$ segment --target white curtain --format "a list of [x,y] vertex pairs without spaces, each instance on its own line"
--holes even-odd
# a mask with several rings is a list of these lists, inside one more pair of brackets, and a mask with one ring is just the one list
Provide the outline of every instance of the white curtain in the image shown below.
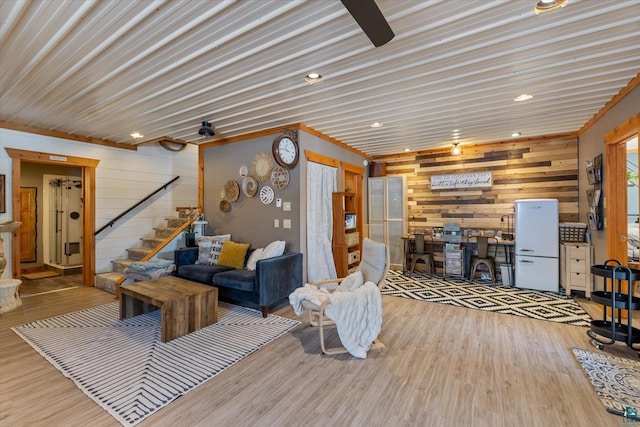
[[336,191],[336,168],[315,163],[307,162],[307,169],[307,274],[309,282],[337,277],[335,266],[332,254],[332,193]]

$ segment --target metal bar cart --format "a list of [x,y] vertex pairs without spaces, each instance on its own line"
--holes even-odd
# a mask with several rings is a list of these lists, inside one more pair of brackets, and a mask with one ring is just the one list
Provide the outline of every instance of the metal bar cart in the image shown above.
[[[634,347],[634,344],[640,343],[640,330],[632,326],[632,311],[640,309],[640,298],[633,296],[633,282],[640,280],[640,270],[635,270],[623,265],[617,260],[610,259],[605,261],[604,265],[591,265],[591,274],[603,277],[603,291],[591,291],[591,300],[603,305],[603,320],[593,320],[587,335],[591,338],[590,343],[597,348],[602,350],[605,345],[610,345],[617,341],[623,341],[632,349],[639,351],[640,347]],[[626,324],[623,323],[622,310],[627,310],[628,315]],[[622,292],[626,281],[627,293]],[[610,311],[609,319],[607,311]]]

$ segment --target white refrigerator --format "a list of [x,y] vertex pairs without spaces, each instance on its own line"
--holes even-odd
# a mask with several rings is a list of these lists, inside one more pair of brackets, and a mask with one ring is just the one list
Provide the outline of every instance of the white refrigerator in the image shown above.
[[519,288],[546,291],[559,292],[559,214],[558,199],[524,199],[515,201],[515,286]]

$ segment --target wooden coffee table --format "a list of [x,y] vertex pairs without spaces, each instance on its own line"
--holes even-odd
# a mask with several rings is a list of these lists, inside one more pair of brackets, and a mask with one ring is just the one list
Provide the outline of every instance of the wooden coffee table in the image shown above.
[[201,284],[173,276],[166,276],[145,281],[136,282],[121,288],[120,305],[120,319],[126,319],[158,309],[161,309],[161,342],[167,342],[217,322],[218,312],[218,288]]

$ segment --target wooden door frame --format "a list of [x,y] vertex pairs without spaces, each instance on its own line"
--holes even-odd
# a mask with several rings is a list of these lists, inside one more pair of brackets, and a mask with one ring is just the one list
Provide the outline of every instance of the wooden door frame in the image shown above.
[[[617,259],[627,266],[628,262],[627,253],[627,197],[626,193],[627,185],[626,171],[627,167],[626,142],[634,136],[638,136],[640,127],[640,114],[635,115],[606,134],[604,138],[606,159],[604,172],[606,197],[605,213],[606,225],[607,259]],[[623,197],[619,197],[622,188],[625,192]]]
[[[88,286],[93,286],[95,273],[95,178],[95,170],[100,160],[50,153],[37,152],[10,148],[4,148],[12,160],[12,216],[14,221],[20,221],[20,182],[22,161],[26,162],[80,167],[82,171],[82,180],[83,186],[82,190],[83,206],[82,228],[83,240],[83,285]],[[13,278],[20,279],[20,243],[17,237],[17,231],[14,230],[12,244],[12,272]]]

